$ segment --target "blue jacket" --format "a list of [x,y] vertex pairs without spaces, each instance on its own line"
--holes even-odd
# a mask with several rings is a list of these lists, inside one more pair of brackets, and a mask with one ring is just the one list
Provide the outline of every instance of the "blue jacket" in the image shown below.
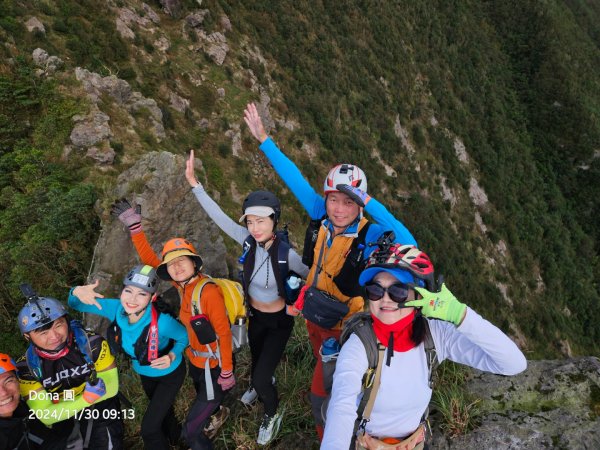
[[[326,215],[325,199],[313,189],[296,166],[288,157],[284,155],[271,138],[267,138],[259,147],[270,161],[274,169],[293,193],[312,219],[319,219]],[[417,246],[417,242],[407,228],[388,211],[386,207],[372,197],[363,210],[374,220],[368,230],[365,241],[369,243],[374,242],[386,231],[393,231],[395,235],[394,242]],[[353,234],[357,232],[358,221],[354,221],[343,234]],[[327,244],[331,247],[332,225],[326,218],[324,224],[330,231]],[[376,246],[366,247],[364,254],[365,260],[375,250]]]
[[101,311],[95,306],[82,303],[77,297],[73,295],[71,290],[68,301],[69,306],[81,312],[90,313],[102,316],[112,321],[116,320],[122,331],[122,349],[132,360],[133,369],[139,374],[150,377],[157,377],[169,374],[177,368],[182,361],[182,353],[189,343],[186,329],[180,322],[168,314],[164,313],[159,316],[158,320],[159,342],[159,349],[164,349],[169,343],[169,339],[174,339],[175,343],[171,351],[177,356],[167,369],[156,369],[149,366],[141,366],[135,357],[134,345],[143,330],[151,321],[151,310],[149,306],[140,319],[135,323],[130,323],[126,315],[119,299],[96,299],[102,307]]

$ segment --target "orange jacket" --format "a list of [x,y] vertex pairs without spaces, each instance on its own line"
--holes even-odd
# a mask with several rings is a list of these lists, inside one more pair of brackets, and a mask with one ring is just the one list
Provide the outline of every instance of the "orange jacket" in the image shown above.
[[[349,297],[343,294],[334,283],[333,278],[339,273],[343,266],[354,239],[355,238],[349,236],[339,235],[333,238],[331,247],[325,247],[322,260],[320,266],[322,270],[319,274],[316,287],[320,290],[328,293],[349,306],[349,311],[343,320],[346,320],[356,313],[364,310],[364,300],[362,296],[353,297]],[[307,277],[306,284],[311,286],[317,269],[318,258],[322,247],[326,246],[327,230],[321,225],[315,246],[314,253],[314,261]],[[367,224],[368,220],[363,217],[359,223],[358,231],[360,230]],[[331,329],[338,330],[342,328],[341,322]]]
[[[203,288],[200,301],[202,311],[208,318],[218,337],[223,371],[233,371],[232,346],[232,338],[229,321],[226,311],[222,293],[219,287],[213,284],[208,284]],[[179,318],[187,330],[190,344],[186,351],[187,356],[193,365],[200,368],[205,368],[205,357],[196,356],[192,353],[192,349],[201,352],[206,352],[206,345],[200,344],[190,324],[190,319],[192,315],[192,293],[195,286],[205,275],[200,274],[197,278],[183,287],[174,281],[173,283],[179,292],[181,301]],[[143,264],[151,265],[156,268],[161,262],[149,243],[146,234],[142,231],[132,235],[132,241]],[[209,362],[212,369],[218,365],[218,361],[213,359]],[[216,351],[217,343],[210,344],[212,351]]]

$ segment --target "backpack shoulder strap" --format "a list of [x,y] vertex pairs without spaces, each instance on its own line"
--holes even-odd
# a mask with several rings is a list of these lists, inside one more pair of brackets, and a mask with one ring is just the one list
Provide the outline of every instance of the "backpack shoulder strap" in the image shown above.
[[32,344],[30,344],[27,349],[25,356],[27,365],[31,373],[36,379],[36,380],[41,382],[42,378],[41,366],[41,362],[39,357],[35,351]]
[[354,245],[362,244],[364,245],[366,240],[366,236],[369,229],[371,225],[371,221],[367,221],[358,232],[358,236],[355,240],[356,244]]
[[70,324],[73,332],[75,342],[78,348],[81,352],[83,354],[84,358],[90,369],[90,379],[93,380],[96,378],[96,373],[95,364],[93,358],[92,351],[88,334],[84,330],[80,322],[76,320],[72,320]]
[[309,223],[305,232],[305,236],[303,249],[302,260],[303,263],[310,268],[314,261],[314,252],[318,237],[318,234],[320,230],[322,221],[327,217],[326,214],[324,216],[318,219],[311,219]]
[[367,356],[369,369],[375,369],[377,365],[378,350],[376,337],[372,327],[372,319],[369,312],[361,312],[355,314],[345,322],[340,338],[340,344],[342,345],[347,341],[351,334],[356,334],[359,338],[365,348]]
[[278,272],[276,278],[279,294],[282,298],[286,299],[286,295],[285,282],[287,280],[289,273],[289,252],[291,247],[288,241],[285,240],[282,236],[278,234],[278,238],[276,243],[277,247],[277,260]]
[[202,292],[207,283],[217,284],[212,280],[213,279],[205,275],[196,285],[193,290],[191,298],[192,304],[192,309],[195,315],[202,314],[201,299]]
[[357,418],[354,425],[354,437],[359,428],[364,427],[369,418],[371,410],[378,390],[385,347],[378,343],[372,327],[372,319],[369,312],[362,312],[354,315],[348,320],[344,326],[340,340],[342,344],[349,338],[351,334],[356,334],[362,342],[366,352],[368,363],[368,367],[363,377],[361,389],[363,393],[361,400],[357,408]]
[[424,346],[427,360],[428,372],[428,379],[429,387],[432,388],[433,382],[433,375],[435,371],[439,364],[437,353],[433,339],[430,331],[429,322],[425,318],[425,331]]
[[373,377],[369,386],[363,385],[363,396],[357,409],[357,418],[354,425],[353,435],[353,439],[357,437],[357,432],[364,429],[370,417],[380,384],[385,348],[382,344],[378,344],[377,363]]

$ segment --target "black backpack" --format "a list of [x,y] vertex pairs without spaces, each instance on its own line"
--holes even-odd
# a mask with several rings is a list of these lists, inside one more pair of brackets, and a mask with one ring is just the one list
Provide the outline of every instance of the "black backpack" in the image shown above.
[[[292,291],[288,288],[287,280],[292,276],[301,277],[289,269],[289,251],[291,247],[289,240],[289,233],[286,225],[282,230],[278,230],[275,234],[277,238],[273,244],[272,250],[277,250],[270,252],[272,267],[279,267],[275,272],[275,277],[278,289],[278,293],[280,297],[284,298],[287,304],[293,304],[298,296],[299,288]],[[247,300],[248,287],[245,280],[250,281],[255,261],[254,256],[257,244],[254,238],[249,234],[242,245],[243,253],[239,260],[243,267],[240,276],[244,290],[244,294]]]
[[[150,322],[142,331],[134,344],[134,359],[138,360],[139,364],[143,366],[151,365],[148,359],[148,353],[150,326]],[[123,352],[122,343],[122,331],[115,319],[108,327],[106,333],[106,339],[109,345],[111,351],[115,357],[118,353]],[[157,323],[161,313],[167,313],[176,319],[170,306],[160,298],[155,302],[150,303],[150,307],[156,310],[157,316]],[[175,344],[174,339],[169,339],[169,343],[165,348],[158,351],[158,357],[164,356],[171,351]]]

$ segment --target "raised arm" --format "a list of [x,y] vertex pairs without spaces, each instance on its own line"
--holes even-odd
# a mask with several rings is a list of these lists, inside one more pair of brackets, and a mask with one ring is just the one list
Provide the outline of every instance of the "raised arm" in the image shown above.
[[208,194],[201,183],[196,179],[194,171],[194,151],[190,150],[190,155],[186,163],[186,178],[192,189],[192,191],[201,206],[217,226],[230,237],[241,245],[249,234],[248,230],[245,227],[241,226],[224,213],[218,205]]
[[142,218],[140,205],[132,205],[125,199],[120,199],[113,204],[111,210],[111,214],[119,219],[129,230],[133,244],[142,262],[155,268],[162,262],[151,246],[145,234],[141,222]]
[[431,292],[423,288],[415,288],[422,298],[408,302],[404,305],[420,308],[423,316],[429,319],[436,319],[429,322],[438,355],[441,361],[446,358],[481,370],[504,375],[514,375],[526,369],[527,363],[523,354],[512,340],[507,337],[503,332],[464,304],[459,302],[443,283],[439,292]]
[[95,289],[98,287],[99,281],[97,280],[91,284],[72,288],[69,294],[68,304],[72,308],[80,312],[96,314],[107,318],[112,321],[116,316],[118,309],[120,303],[118,299],[104,299],[103,295],[96,292]]
[[347,184],[340,184],[335,187],[340,191],[346,194],[360,206],[363,207],[365,212],[369,214],[373,221],[377,226],[372,227],[367,236],[367,242],[374,242],[384,231],[393,231],[395,236],[394,242],[404,245],[412,245],[417,246],[417,243],[413,236],[407,228],[387,210],[385,206],[372,197],[366,192],[356,187],[351,186]]
[[244,119],[251,133],[260,143],[259,147],[264,153],[271,163],[276,172],[293,193],[312,219],[319,219],[325,215],[325,200],[313,189],[293,162],[283,154],[271,138],[269,138],[265,132],[262,122],[255,105],[251,102],[244,111]]

